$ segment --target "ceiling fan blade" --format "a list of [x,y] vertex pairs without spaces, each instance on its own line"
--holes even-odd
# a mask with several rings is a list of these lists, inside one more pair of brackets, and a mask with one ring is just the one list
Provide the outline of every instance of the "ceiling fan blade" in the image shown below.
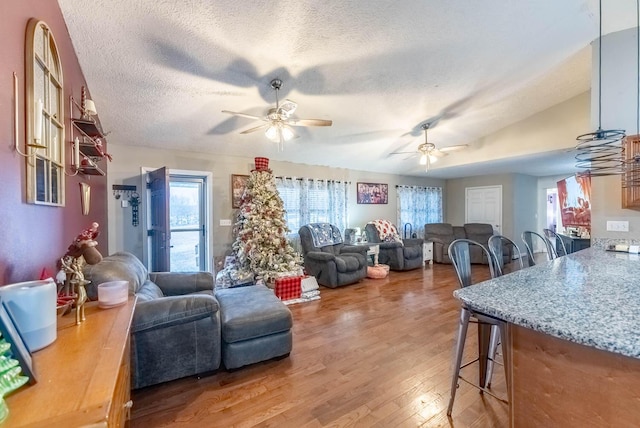
[[258,120],[265,120],[263,117],[251,115],[243,113],[235,112],[226,110],[222,110],[223,113],[231,114],[237,116],[251,119]]
[[434,149],[430,151],[429,150],[428,154],[433,157],[439,158],[448,155],[448,153],[446,153],[438,149]]
[[332,126],[332,120],[314,119],[289,119],[285,121],[288,125],[295,126]]
[[265,129],[267,129],[270,125],[269,123],[265,123],[265,124],[260,125],[246,130],[239,133],[242,134],[246,134],[254,132]]
[[418,154],[421,152],[417,151],[402,151],[400,152],[394,152],[388,153],[392,155],[399,154]]
[[462,145],[457,145],[439,148],[438,150],[442,152],[447,152],[458,151],[468,147],[467,143]]

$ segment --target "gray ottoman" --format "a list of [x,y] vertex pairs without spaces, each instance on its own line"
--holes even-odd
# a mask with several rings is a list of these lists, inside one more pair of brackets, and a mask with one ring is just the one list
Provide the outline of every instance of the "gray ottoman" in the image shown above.
[[249,286],[216,290],[215,294],[220,306],[222,346],[222,362],[227,369],[232,369],[277,357],[286,356],[292,351],[292,316],[290,310],[275,295],[273,291],[262,285]]

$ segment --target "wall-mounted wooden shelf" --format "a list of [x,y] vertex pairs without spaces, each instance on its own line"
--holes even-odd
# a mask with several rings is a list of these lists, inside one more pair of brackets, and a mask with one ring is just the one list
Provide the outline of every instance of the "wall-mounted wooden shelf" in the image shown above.
[[75,129],[79,131],[80,135],[79,144],[79,150],[82,158],[87,158],[91,160],[92,165],[81,165],[76,169],[80,173],[86,175],[104,176],[105,173],[96,163],[103,159],[104,153],[99,148],[98,143],[98,139],[104,139],[104,135],[95,122],[89,120],[72,118],[71,121]]
[[79,172],[85,175],[105,176],[105,172],[100,168],[96,165],[85,165],[87,166],[82,166],[79,168]]
[[72,119],[72,122],[76,128],[80,130],[84,134],[88,137],[93,138],[104,138],[104,134],[98,127],[96,123],[90,120],[78,119]]

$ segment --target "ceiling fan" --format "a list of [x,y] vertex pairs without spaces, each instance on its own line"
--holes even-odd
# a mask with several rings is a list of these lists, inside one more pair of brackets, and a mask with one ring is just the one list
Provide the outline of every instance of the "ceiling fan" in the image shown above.
[[391,154],[420,154],[419,165],[425,165],[425,171],[428,172],[432,163],[435,163],[441,157],[448,155],[448,152],[459,151],[469,146],[467,144],[450,146],[439,149],[432,143],[428,141],[427,131],[430,127],[430,123],[424,123],[421,127],[424,131],[425,137],[425,141],[419,145],[416,151],[402,152],[392,152]]
[[331,126],[333,121],[322,119],[296,119],[291,116],[297,108],[297,103],[286,98],[282,103],[279,103],[278,92],[282,86],[282,80],[276,78],[270,82],[270,86],[275,90],[276,96],[276,107],[270,108],[265,116],[257,116],[225,110],[221,112],[237,116],[267,122],[260,125],[241,132],[241,134],[246,134],[262,130],[264,130],[267,138],[279,144],[280,151],[282,150],[284,142],[297,137],[293,131],[292,126],[301,126],[305,127],[312,126]]

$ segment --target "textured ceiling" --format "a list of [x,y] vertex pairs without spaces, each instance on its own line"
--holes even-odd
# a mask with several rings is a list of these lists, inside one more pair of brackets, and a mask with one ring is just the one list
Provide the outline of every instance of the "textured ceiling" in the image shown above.
[[[425,175],[417,160],[389,152],[414,149],[424,139],[419,126],[426,122],[435,123],[428,136],[439,148],[462,143],[472,146],[484,136],[587,91],[590,85],[590,44],[598,35],[598,3],[591,0],[479,1],[473,0],[443,1],[405,0],[401,2],[344,0],[329,1],[165,0],[59,0],[77,55],[110,142],[241,156],[265,156],[279,160],[398,174]],[[333,119],[333,127],[296,128],[299,138],[286,143],[282,152],[260,132],[244,135],[238,133],[260,123],[222,113],[223,109],[261,116],[275,104],[275,95],[268,82],[276,76],[284,81],[280,96],[298,102],[297,118]],[[428,174],[435,177],[449,177],[501,172],[521,172],[539,175],[567,172],[572,163],[553,147],[542,147],[530,156],[471,165],[455,165],[454,152]],[[602,18],[605,33],[635,26],[635,1],[607,0]]]

